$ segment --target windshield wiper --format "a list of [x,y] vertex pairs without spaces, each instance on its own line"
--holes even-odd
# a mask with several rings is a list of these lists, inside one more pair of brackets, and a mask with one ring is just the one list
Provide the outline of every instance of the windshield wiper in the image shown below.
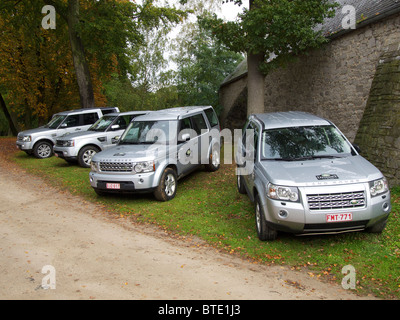
[[274,158],[266,158],[262,160],[277,161],[300,161],[307,160],[322,159],[326,158],[324,159],[342,158],[342,156],[328,155],[311,155],[313,156],[298,157],[290,158],[292,157]]

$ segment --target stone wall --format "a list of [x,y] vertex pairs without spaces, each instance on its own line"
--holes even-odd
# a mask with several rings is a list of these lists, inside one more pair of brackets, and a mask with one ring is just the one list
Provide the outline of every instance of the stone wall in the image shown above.
[[400,14],[346,34],[332,41],[321,49],[313,51],[309,55],[301,57],[287,68],[275,70],[265,78],[265,112],[296,110],[306,111],[332,120],[344,133],[350,140],[354,140],[367,103],[371,86],[381,54],[393,50],[400,42]]
[[398,50],[382,55],[372,85],[368,101],[355,141],[355,143],[361,146],[363,156],[380,168],[389,181],[391,186],[400,185],[400,176],[398,173],[400,165],[400,51]]

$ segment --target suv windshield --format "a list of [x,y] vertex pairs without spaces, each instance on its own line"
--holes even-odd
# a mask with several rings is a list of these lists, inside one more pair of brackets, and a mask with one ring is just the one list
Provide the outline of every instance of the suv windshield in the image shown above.
[[118,116],[103,116],[103,117],[96,121],[88,130],[89,131],[91,131],[104,132],[111,124],[117,117]]
[[176,139],[177,133],[177,121],[168,121],[165,120],[161,121],[133,121],[128,127],[121,137],[119,144],[152,144],[156,143],[165,144]]
[[338,157],[350,155],[352,150],[349,144],[338,130],[333,125],[327,126],[293,127],[267,130],[263,131],[261,145],[261,155],[263,160],[283,160],[290,161],[329,157]]
[[59,126],[63,121],[66,117],[66,115],[55,115],[50,121],[49,123],[44,126],[45,128],[56,129],[59,127]]

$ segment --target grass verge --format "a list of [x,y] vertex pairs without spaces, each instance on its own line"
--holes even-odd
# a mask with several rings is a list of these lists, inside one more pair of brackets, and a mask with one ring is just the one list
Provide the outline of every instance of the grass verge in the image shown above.
[[132,218],[141,223],[152,223],[166,231],[182,237],[199,237],[212,246],[232,254],[236,254],[255,263],[286,265],[293,269],[304,270],[311,276],[326,281],[334,281],[340,283],[344,275],[340,272],[344,266],[351,265],[355,268],[357,282],[355,292],[361,295],[371,294],[384,299],[400,299],[400,225],[399,221],[400,205],[400,187],[392,188],[392,212],[386,230],[380,235],[361,232],[340,235],[300,237],[282,233],[275,242],[262,242],[258,240],[254,227],[253,206],[247,197],[237,192],[233,165],[224,165],[217,172],[211,173],[200,170],[180,181],[176,198],[168,202],[158,202],[151,195],[110,196],[100,197],[96,195],[90,186],[88,179],[89,170],[68,163],[55,157],[43,160],[36,159],[18,151],[11,159],[29,172],[42,177],[51,183],[93,202],[99,203],[116,214]]

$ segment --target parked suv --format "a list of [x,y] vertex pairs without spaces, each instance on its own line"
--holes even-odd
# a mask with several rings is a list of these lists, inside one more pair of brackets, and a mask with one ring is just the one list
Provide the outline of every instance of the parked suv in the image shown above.
[[91,163],[90,181],[91,185],[98,194],[113,192],[153,192],[157,200],[164,201],[174,199],[177,189],[177,183],[178,179],[204,164],[208,170],[213,171],[218,170],[220,163],[220,131],[218,119],[212,107],[181,107],[152,112],[134,119],[123,134],[117,146],[98,153],[93,156]]
[[55,114],[47,125],[34,129],[23,131],[18,134],[16,144],[19,149],[29,154],[33,154],[35,157],[43,159],[52,156],[53,152],[53,147],[57,138],[65,134],[80,131],[85,131],[100,118],[105,114],[113,112],[119,112],[119,109],[114,107],[109,107],[105,108],[92,108],[80,109],[62,112]]
[[258,237],[262,240],[275,240],[278,231],[292,232],[297,234],[336,233],[365,230],[378,233],[384,230],[391,210],[390,193],[387,181],[380,171],[357,152],[358,148],[352,145],[332,122],[307,113],[297,112],[283,112],[281,113],[256,114],[249,117],[235,158],[238,165],[237,186],[240,193],[247,194],[255,204],[255,218]]
[[79,165],[83,167],[89,168],[92,156],[98,152],[105,150],[116,145],[120,137],[133,118],[148,113],[145,111],[130,111],[132,112],[114,113],[107,114],[101,118],[86,131],[73,133],[65,135],[57,139],[54,149],[55,155],[66,160],[68,162],[78,161]]

